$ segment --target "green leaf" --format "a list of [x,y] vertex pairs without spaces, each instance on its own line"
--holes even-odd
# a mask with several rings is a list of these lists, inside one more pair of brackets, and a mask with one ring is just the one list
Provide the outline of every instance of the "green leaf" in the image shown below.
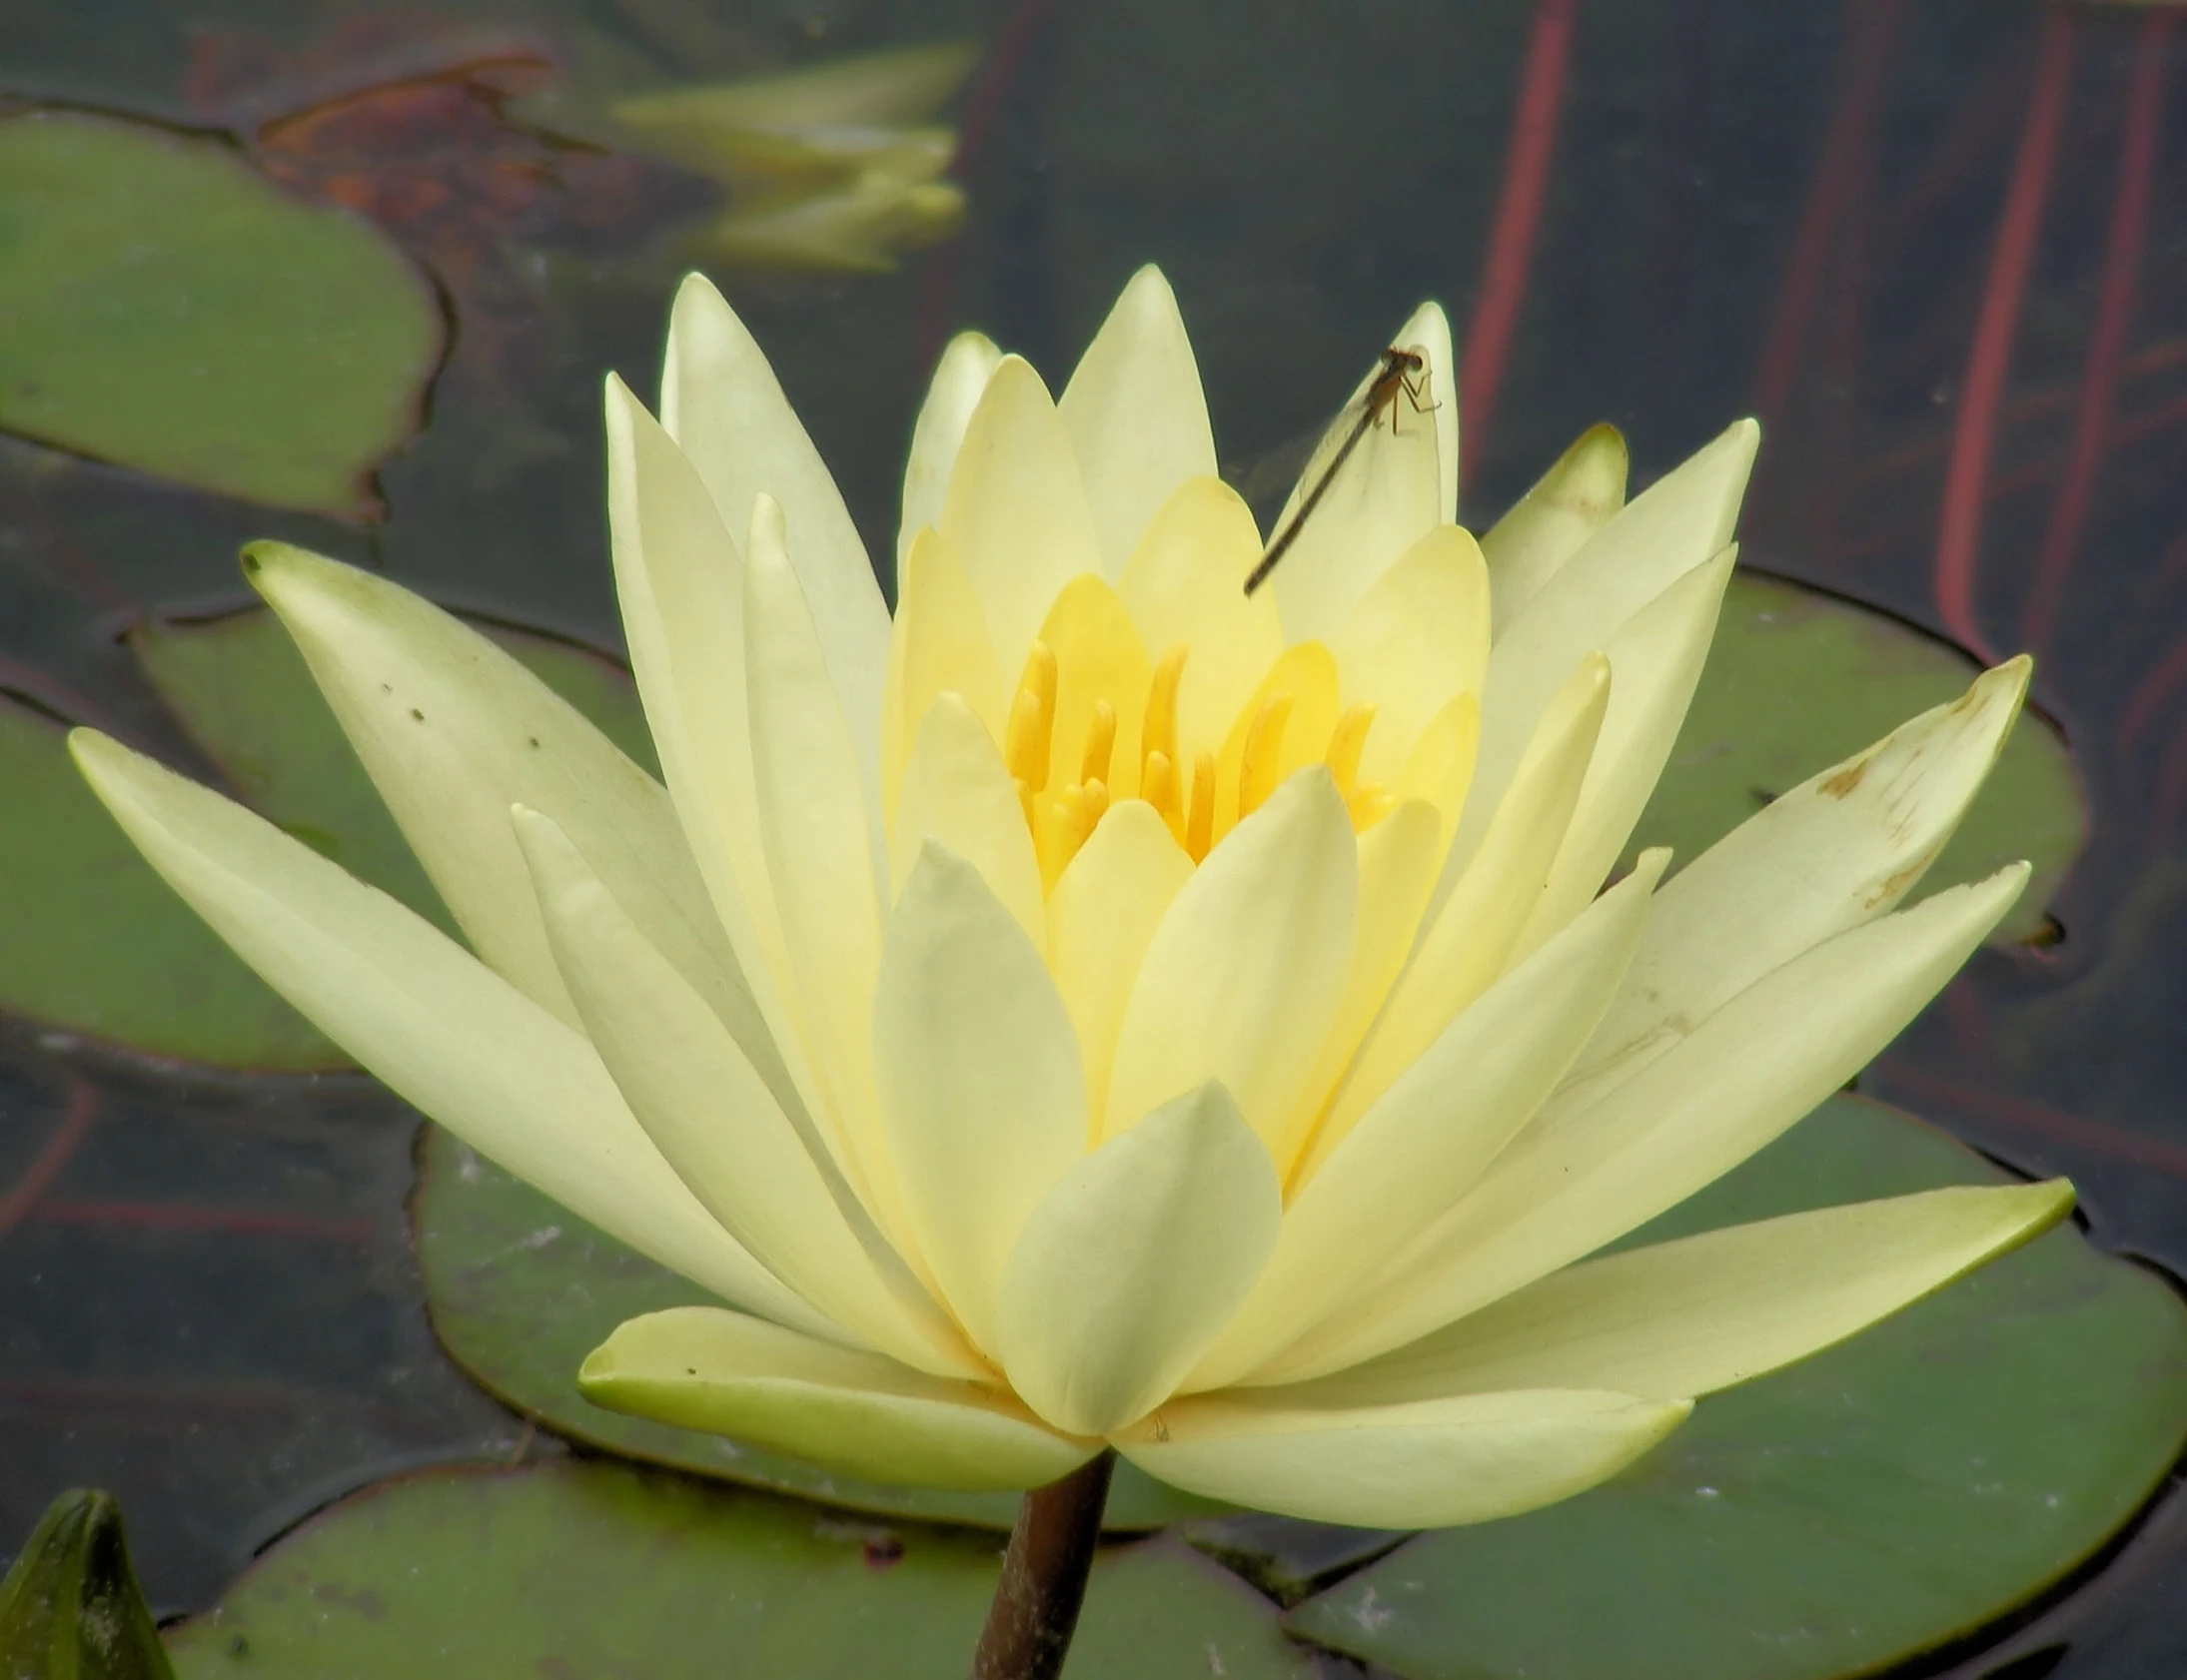
[[0,698],[0,1009],[51,1029],[120,1046],[149,1056],[229,1068],[307,1071],[342,1065],[340,1053],[252,973],[149,867],[85,784],[65,750],[65,727],[43,712]]
[[[265,1554],[212,1612],[172,1634],[172,1651],[182,1680],[450,1675],[472,1680],[630,1675],[652,1680],[871,1675],[897,1680],[958,1680],[966,1671],[999,1568],[995,1538],[846,1519],[806,1506],[622,1466],[564,1460],[514,1472],[436,1471],[378,1485],[323,1514]],[[1108,1551],[1098,1559],[1066,1674],[1070,1680],[1308,1680],[1312,1659],[1278,1632],[1274,1609],[1241,1583],[1169,1539]]]
[[172,1672],[134,1571],[117,1502],[105,1492],[78,1489],[62,1493],[47,1509],[0,1586],[0,1672],[13,1680],[171,1680]]
[[[2187,1308],[2157,1275],[2101,1255],[2068,1225],[1834,1349],[1763,1379],[1702,1400],[1690,1421],[1620,1479],[1562,1505],[1497,1524],[1425,1534],[1291,1613],[1290,1628],[1413,1680],[1828,1680],[1882,1669],[1989,1623],[2068,1575],[2121,1528],[2164,1481],[2187,1433]],[[1727,1178],[1621,1244],[1625,1247],[1798,1210],[2004,1177],[1977,1156],[1907,1117],[1862,1099],[1838,1098]]]
[[428,282],[374,227],[342,211],[309,205],[262,178],[231,145],[84,113],[29,111],[0,121],[0,425],[81,453],[268,505],[358,515],[375,507],[369,473],[421,424],[423,393],[440,357],[443,320]]
[[[45,711],[0,697],[0,1011],[152,1057],[227,1069],[303,1073],[347,1066],[340,1052],[251,973],[147,866],[81,780],[64,751],[65,725]],[[129,638],[148,679],[188,736],[223,775],[228,790],[290,832],[453,933],[453,924],[356,759],[293,644],[269,610],[255,607],[206,619],[148,619]],[[600,653],[537,632],[488,623],[484,627],[650,770],[654,762],[633,686],[622,667]]]
[[[1978,668],[1960,652],[1879,613],[1766,576],[1740,571],[1733,578],[1700,683],[1668,763],[1636,831],[1624,867],[1645,846],[1669,845],[1677,862],[1688,861],[1779,794],[1851,755],[1922,711],[1959,697]],[[1913,897],[1985,875],[2023,857],[2035,866],[2030,886],[1992,938],[2001,944],[2025,940],[2043,929],[2046,907],[2088,839],[2087,800],[2064,742],[2047,718],[2024,713],[1968,816]]]
[[[706,1291],[645,1260],[496,1167],[438,1128],[428,1128],[413,1211],[421,1272],[434,1329],[453,1358],[481,1384],[556,1433],[615,1453],[861,1510],[999,1528],[1011,1526],[1018,1505],[1015,1496],[908,1488],[858,1480],[754,1447],[597,1408],[578,1396],[573,1377],[584,1357],[626,1318],[677,1305],[712,1303]],[[1223,1507],[1164,1486],[1126,1462],[1118,1464],[1104,1522],[1113,1530],[1138,1530],[1218,1513]]]

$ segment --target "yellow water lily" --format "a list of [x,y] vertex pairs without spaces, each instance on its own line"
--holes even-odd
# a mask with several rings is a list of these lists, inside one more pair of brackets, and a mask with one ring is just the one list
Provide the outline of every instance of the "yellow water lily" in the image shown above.
[[1456,523],[1458,421],[1448,325],[1426,306],[1390,342],[1426,359],[1425,402],[1396,404],[1339,471],[1265,591],[1242,592],[1264,536],[1220,477],[1196,366],[1170,289],[1151,269],[1134,277],[1057,402],[1027,364],[967,335],[943,357],[910,446],[892,618],[840,495],[753,339],[703,279],[676,299],[658,421],[615,380],[606,400],[615,582],[664,787],[496,646],[392,582],[275,544],[247,559],[471,945],[469,950],[250,812],[91,732],[73,737],[83,771],[152,862],[255,968],[366,1068],[492,1159],[720,1299],[622,1324],[578,1377],[594,1401],[896,1482],[1021,1489],[1058,1480],[1109,1446],[1178,1487],[1283,1513],[1389,1527],[1463,1522],[1523,1511],[1597,1483],[1656,1443],[1704,1395],[1829,1345],[2047,1227],[2071,1202],[2065,1184],[1936,1191],[1588,1258],[1732,1168],[1805,1115],[1882,1048],[1973,950],[2024,885],[2024,866],[1899,907],[1980,786],[2024,694],[2024,659],[1781,798],[1676,874],[1652,851],[1607,887],[1679,728],[1716,620],[1756,429],[1740,423],[1627,504],[1618,436],[1592,431],[1479,543]]

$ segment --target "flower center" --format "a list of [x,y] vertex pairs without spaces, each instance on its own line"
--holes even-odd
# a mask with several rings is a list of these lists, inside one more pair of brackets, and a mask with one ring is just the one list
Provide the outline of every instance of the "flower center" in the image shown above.
[[[1180,846],[1198,863],[1235,823],[1259,808],[1312,743],[1287,741],[1296,697],[1281,689],[1255,696],[1231,727],[1240,751],[1193,750],[1188,767],[1178,739],[1178,696],[1190,649],[1182,643],[1170,647],[1152,671],[1139,720],[1136,773],[1128,785],[1159,814]],[[1007,713],[1004,760],[1016,787],[1046,886],[1051,887],[1092,833],[1113,800],[1119,709],[1109,698],[1094,701],[1079,744],[1076,779],[1057,774],[1058,756],[1067,764],[1070,743],[1057,740],[1058,659],[1049,642],[1035,640]],[[1359,766],[1377,708],[1361,702],[1340,713],[1322,755],[1347,803],[1355,832],[1364,832],[1387,816],[1398,800],[1381,782],[1360,780]]]

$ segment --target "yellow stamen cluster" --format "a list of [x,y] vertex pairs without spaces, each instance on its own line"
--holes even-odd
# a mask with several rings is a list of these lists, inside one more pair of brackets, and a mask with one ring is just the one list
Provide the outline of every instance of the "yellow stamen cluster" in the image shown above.
[[[1139,730],[1136,796],[1153,807],[1194,862],[1202,861],[1226,828],[1258,809],[1297,763],[1284,749],[1297,700],[1281,690],[1264,697],[1245,719],[1235,775],[1235,804],[1224,809],[1218,826],[1220,759],[1213,751],[1196,750],[1187,773],[1177,737],[1178,697],[1189,649],[1181,643],[1168,649],[1152,672]],[[1057,748],[1058,660],[1049,643],[1034,641],[1007,714],[1004,760],[1018,793],[1046,885],[1052,886],[1111,805],[1119,715],[1113,703],[1097,700],[1091,709],[1075,778],[1050,784]],[[1326,761],[1349,808],[1356,831],[1364,831],[1387,816],[1398,801],[1380,782],[1361,782],[1358,767],[1376,709],[1370,704],[1354,704],[1339,717],[1326,747]]]

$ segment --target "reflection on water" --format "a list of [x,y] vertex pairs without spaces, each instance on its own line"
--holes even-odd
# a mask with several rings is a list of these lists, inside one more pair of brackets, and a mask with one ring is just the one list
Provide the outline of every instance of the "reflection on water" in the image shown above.
[[[990,50],[955,109],[971,220],[959,240],[875,277],[722,276],[833,465],[874,554],[891,553],[897,469],[925,365],[948,330],[977,323],[1048,368],[1066,366],[1133,266],[1160,261],[1186,308],[1225,454],[1242,471],[1321,419],[1423,293],[1447,300],[1466,347],[1468,507],[1479,524],[1593,420],[1626,427],[1642,481],[1749,409],[1769,431],[1743,534],[1748,560],[1858,596],[1971,645],[2039,650],[2038,697],[2070,730],[2096,811],[2095,844],[2058,905],[2061,942],[1982,956],[1868,1082],[2023,1169],[2072,1174],[2101,1242],[2187,1267],[2187,59],[2164,12],[1823,0],[1756,9],[1700,0],[1296,9],[1115,0],[1099,8],[958,0],[570,0],[414,6],[392,23],[351,0],[23,0],[0,18],[0,95],[86,104],[231,132],[276,180],[370,214],[433,278],[457,326],[424,433],[379,475],[387,517],[361,526],[258,510],[0,440],[0,655],[128,724],[158,725],[110,630],[131,607],[232,591],[238,539],[275,533],[378,565],[444,595],[611,640],[601,515],[596,379],[613,366],[649,395],[664,304],[719,185],[585,140],[568,114],[673,83],[736,77],[897,43],[978,37]],[[19,1535],[64,1481],[122,1491],[156,1601],[201,1603],[270,1519],[406,1453],[518,1451],[520,1431],[442,1363],[422,1322],[401,1241],[409,1122],[347,1082],[177,1095],[17,1037],[0,1083],[1,1531]],[[2022,1676],[2166,1675],[2185,1667],[2187,1538],[2166,1509],[2091,1591],[2002,1647]]]

